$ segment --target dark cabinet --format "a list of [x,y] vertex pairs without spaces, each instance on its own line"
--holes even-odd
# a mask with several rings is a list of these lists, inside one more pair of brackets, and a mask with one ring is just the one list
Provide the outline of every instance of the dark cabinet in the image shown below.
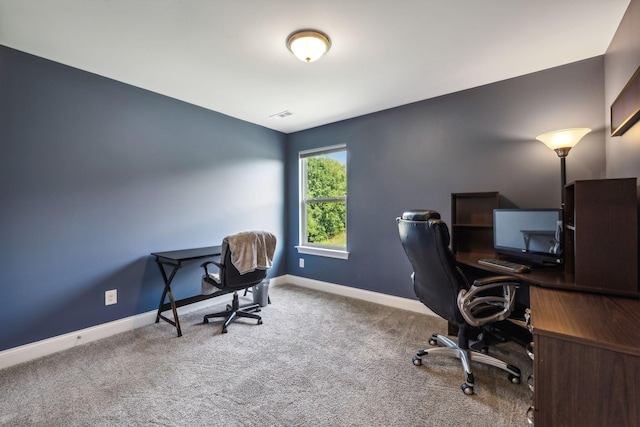
[[577,427],[616,426],[640,427],[640,328],[640,300],[629,298],[541,288],[531,286],[531,321],[533,332],[535,353],[534,362],[534,422],[536,427],[555,426]]
[[617,295],[637,296],[639,292],[638,281],[638,206],[636,177],[623,179],[610,179],[577,181],[565,187],[564,231],[565,251],[565,272],[575,274],[575,289]]

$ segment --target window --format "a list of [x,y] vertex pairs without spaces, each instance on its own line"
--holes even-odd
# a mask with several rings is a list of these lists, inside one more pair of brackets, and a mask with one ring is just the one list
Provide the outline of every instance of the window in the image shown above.
[[338,145],[299,153],[300,171],[300,244],[297,248],[300,253],[305,253],[346,259],[348,255],[347,248],[347,178],[346,145]]

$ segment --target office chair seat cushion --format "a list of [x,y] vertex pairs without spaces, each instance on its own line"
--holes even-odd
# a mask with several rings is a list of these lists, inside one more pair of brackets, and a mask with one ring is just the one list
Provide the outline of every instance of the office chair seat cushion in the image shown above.
[[405,211],[402,215],[402,219],[412,221],[428,221],[431,219],[441,219],[440,214],[436,211],[432,210],[418,209],[413,209],[415,210]]
[[220,283],[220,278],[218,273],[210,273],[207,275],[203,275],[201,283],[201,295],[210,295],[217,292],[223,290],[219,287]]

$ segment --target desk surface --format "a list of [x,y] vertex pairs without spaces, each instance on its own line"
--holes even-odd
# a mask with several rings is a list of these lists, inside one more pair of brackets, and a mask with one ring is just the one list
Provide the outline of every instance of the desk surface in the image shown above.
[[208,257],[216,256],[221,254],[221,246],[211,246],[207,247],[188,249],[160,252],[151,253],[151,255],[161,258],[167,259],[175,261],[184,261]]
[[531,297],[532,325],[537,334],[566,339],[617,352],[640,356],[640,300],[623,297],[590,294],[581,292],[547,289],[535,287],[530,289]]
[[456,256],[457,261],[462,264],[503,275],[510,275],[518,277],[524,282],[543,287],[559,288],[571,288],[575,286],[575,279],[573,274],[565,273],[561,267],[552,266],[548,267],[533,267],[529,273],[523,274],[518,274],[509,272],[488,266],[484,265],[478,264],[478,260],[484,258],[496,258],[496,253],[474,253],[458,252]]

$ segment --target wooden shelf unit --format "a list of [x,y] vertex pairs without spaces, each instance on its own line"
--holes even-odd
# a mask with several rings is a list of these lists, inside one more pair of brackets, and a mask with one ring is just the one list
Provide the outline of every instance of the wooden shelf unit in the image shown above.
[[451,248],[454,253],[463,252],[475,252],[488,253],[493,252],[493,210],[499,207],[499,192],[471,192],[469,193],[451,193]]

